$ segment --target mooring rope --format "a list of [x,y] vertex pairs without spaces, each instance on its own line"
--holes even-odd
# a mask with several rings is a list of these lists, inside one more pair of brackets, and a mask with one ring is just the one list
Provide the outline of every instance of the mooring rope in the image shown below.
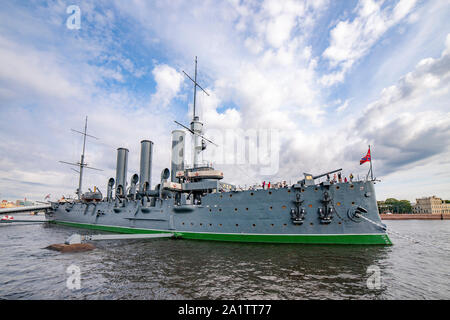
[[380,227],[388,233],[398,236],[398,237],[403,238],[418,244],[423,245],[429,246],[434,248],[449,252],[450,252],[450,249],[445,247],[441,247],[431,243],[421,240],[414,239],[391,230],[389,230],[384,226],[369,219],[370,218],[365,217],[360,214],[357,213],[356,216],[361,218],[367,221],[368,222]]

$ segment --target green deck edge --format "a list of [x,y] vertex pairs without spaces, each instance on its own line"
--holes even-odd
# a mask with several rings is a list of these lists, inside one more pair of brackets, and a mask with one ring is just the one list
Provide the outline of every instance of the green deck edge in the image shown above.
[[268,235],[258,234],[235,234],[213,233],[201,233],[167,230],[160,230],[142,229],[112,226],[98,225],[77,223],[62,221],[50,221],[53,223],[73,227],[88,229],[130,234],[141,234],[164,233],[171,232],[184,239],[220,241],[243,242],[278,243],[292,243],[315,244],[347,244],[370,245],[393,245],[387,234],[353,234],[331,235],[309,235],[305,234],[293,235],[278,235],[272,234]]

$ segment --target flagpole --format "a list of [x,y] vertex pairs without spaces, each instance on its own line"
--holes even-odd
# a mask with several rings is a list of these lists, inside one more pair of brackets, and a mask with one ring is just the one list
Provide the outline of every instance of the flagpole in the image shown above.
[[370,150],[370,146],[369,144],[370,159],[370,166],[371,178],[372,182],[374,180],[373,175],[372,160],[371,161],[372,157],[372,154]]

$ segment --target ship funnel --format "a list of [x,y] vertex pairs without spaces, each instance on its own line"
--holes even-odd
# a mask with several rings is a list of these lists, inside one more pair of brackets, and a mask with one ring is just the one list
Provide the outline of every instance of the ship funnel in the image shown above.
[[184,170],[185,136],[185,132],[182,130],[173,130],[172,133],[172,143],[171,166],[171,181],[176,183],[176,177],[177,171],[181,171]]
[[108,182],[107,193],[107,199],[108,201],[112,200],[113,191],[113,187],[115,182],[114,178],[110,178]]
[[152,161],[153,147],[153,142],[148,140],[141,140],[141,147],[140,170],[140,176],[139,191],[141,194],[145,194],[150,190],[151,186]]
[[117,151],[117,155],[116,178],[116,194],[115,192],[116,197],[123,197],[125,196],[126,184],[127,166],[128,160],[128,154],[129,150],[125,148],[118,148]]

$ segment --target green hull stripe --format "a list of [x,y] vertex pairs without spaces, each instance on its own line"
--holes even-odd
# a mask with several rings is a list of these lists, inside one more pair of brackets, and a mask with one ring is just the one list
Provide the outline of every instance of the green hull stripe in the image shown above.
[[267,235],[261,234],[234,234],[212,233],[200,233],[179,231],[142,229],[112,226],[97,225],[58,221],[51,221],[54,223],[74,227],[120,233],[146,234],[153,233],[162,233],[173,232],[185,239],[204,240],[226,241],[243,242],[285,243],[325,244],[363,244],[390,245],[392,244],[387,234],[353,234],[331,235],[309,235],[305,234],[293,235],[283,235],[271,234]]

